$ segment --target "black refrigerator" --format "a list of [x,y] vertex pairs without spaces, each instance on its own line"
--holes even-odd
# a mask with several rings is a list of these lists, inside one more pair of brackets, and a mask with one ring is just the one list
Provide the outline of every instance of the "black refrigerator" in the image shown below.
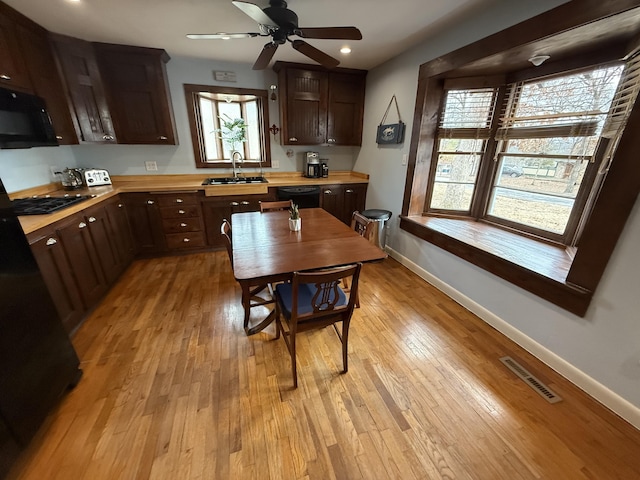
[[81,376],[78,357],[65,331],[20,223],[12,208],[10,199],[0,178],[0,478],[4,477],[22,449],[27,445],[49,412],[60,401],[60,397],[67,389],[76,385]]

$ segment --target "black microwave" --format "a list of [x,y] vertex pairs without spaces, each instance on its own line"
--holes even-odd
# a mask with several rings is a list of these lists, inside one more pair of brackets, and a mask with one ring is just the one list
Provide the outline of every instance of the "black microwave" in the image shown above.
[[0,88],[0,148],[6,149],[15,148],[27,148],[41,146],[57,146],[58,144],[54,130],[43,99],[37,96]]

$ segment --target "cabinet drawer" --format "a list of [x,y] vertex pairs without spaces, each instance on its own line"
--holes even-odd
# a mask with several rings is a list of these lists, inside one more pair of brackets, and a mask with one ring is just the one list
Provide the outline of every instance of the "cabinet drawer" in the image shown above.
[[196,232],[190,232],[170,234],[166,234],[166,241],[167,245],[170,250],[183,249],[188,248],[201,247],[205,247],[205,240],[204,233],[200,231]]
[[198,205],[175,205],[177,206],[161,207],[160,210],[160,214],[163,219],[174,219],[186,217],[200,217],[200,210]]
[[163,231],[167,234],[172,234],[184,232],[194,232],[202,230],[201,222],[199,217],[191,217],[193,218],[175,219],[163,219]]
[[158,195],[158,203],[160,207],[164,207],[186,205],[198,205],[198,194],[194,193],[177,193],[175,194],[166,194]]

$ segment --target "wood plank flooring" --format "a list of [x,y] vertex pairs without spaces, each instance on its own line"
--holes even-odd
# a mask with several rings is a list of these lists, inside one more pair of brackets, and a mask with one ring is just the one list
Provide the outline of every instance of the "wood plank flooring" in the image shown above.
[[[63,399],[9,475],[10,480],[129,479],[521,479],[595,480],[640,478],[640,433],[463,308],[391,259],[363,267],[360,290],[361,308],[355,311],[350,334],[349,373],[341,375],[341,345],[331,327],[300,336],[298,361],[299,389],[293,391],[288,353],[282,340],[273,341],[273,326],[250,338],[243,331],[239,287],[233,278],[225,251],[135,262],[73,338],[85,372],[80,384]],[[510,355],[564,399],[558,404],[549,404],[498,361],[504,355]],[[252,312],[256,319],[267,311]]]

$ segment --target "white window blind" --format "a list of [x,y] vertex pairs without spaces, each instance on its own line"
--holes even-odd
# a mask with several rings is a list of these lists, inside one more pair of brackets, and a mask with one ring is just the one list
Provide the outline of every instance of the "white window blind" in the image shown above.
[[489,138],[495,110],[495,97],[496,89],[492,88],[479,88],[481,89],[449,90],[447,93],[444,107],[441,112],[438,133],[441,138],[455,138],[484,139]]

